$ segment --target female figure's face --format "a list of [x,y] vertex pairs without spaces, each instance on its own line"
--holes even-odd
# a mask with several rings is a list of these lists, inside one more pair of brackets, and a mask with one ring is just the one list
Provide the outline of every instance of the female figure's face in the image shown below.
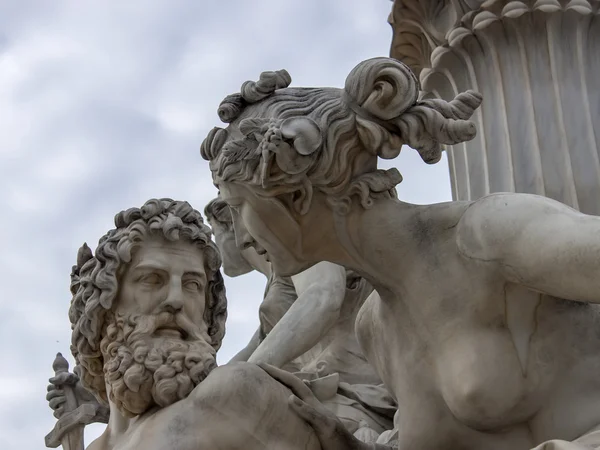
[[223,272],[230,277],[236,277],[251,272],[253,268],[244,257],[237,245],[233,229],[232,228],[209,217],[207,219],[212,229],[215,239],[215,241],[221,255]]
[[272,264],[274,272],[282,276],[290,276],[301,272],[312,265],[302,257],[302,231],[300,226],[287,209],[276,199],[257,195],[252,188],[238,183],[220,182],[219,187],[221,197],[231,208],[234,230],[238,247],[242,250],[253,247],[259,252],[266,252]]

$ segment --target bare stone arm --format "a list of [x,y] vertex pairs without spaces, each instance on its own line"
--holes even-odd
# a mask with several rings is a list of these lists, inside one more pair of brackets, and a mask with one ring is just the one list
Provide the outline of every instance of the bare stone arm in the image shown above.
[[314,347],[325,335],[335,323],[339,316],[345,296],[346,273],[343,267],[327,262],[322,262],[291,278],[298,294],[298,298],[279,322],[274,327],[248,361],[255,363],[267,363],[279,368]]
[[466,257],[497,265],[506,280],[555,297],[576,301],[600,303],[600,278],[597,273],[600,266],[600,217],[583,214],[561,203],[544,197],[525,194],[494,194],[477,201],[466,211],[458,225],[458,242],[460,250]]

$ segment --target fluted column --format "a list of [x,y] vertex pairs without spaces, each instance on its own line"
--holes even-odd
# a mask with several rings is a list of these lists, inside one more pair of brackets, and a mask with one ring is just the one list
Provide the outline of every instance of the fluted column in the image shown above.
[[474,140],[448,149],[453,196],[457,200],[472,200],[492,192],[507,191],[533,193],[551,197],[589,214],[600,214],[600,0],[487,0],[396,0],[390,20],[394,29],[391,55],[409,64],[419,75],[424,95],[452,99],[457,93],[470,89],[482,92],[484,101],[474,118],[479,134]]

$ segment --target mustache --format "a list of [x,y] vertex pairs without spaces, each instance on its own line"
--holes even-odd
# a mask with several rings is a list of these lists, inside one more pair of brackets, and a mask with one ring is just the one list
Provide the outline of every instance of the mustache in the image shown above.
[[[143,413],[154,405],[167,406],[187,396],[216,366],[216,351],[207,340],[208,336],[204,322],[196,323],[180,312],[161,312],[151,314],[115,314],[111,319],[101,343],[104,378],[110,388],[108,392],[110,399],[125,416],[132,417]],[[181,338],[168,334],[163,337],[152,339],[155,332],[162,328],[180,330]]]
[[202,333],[200,328],[186,316],[180,312],[174,314],[169,312],[161,312],[157,314],[145,315],[133,315],[128,318],[128,323],[132,328],[130,332],[126,336],[126,340],[130,341],[138,339],[142,337],[154,334],[157,330],[166,328],[180,331],[186,340],[206,340]]

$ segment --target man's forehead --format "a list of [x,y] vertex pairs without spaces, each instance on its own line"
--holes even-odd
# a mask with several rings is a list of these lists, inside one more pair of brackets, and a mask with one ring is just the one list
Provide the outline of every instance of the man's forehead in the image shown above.
[[166,270],[169,269],[177,269],[205,274],[204,259],[204,254],[201,248],[193,242],[186,240],[169,241],[163,238],[153,238],[140,244],[133,256],[130,266],[133,269],[142,266],[154,267]]

